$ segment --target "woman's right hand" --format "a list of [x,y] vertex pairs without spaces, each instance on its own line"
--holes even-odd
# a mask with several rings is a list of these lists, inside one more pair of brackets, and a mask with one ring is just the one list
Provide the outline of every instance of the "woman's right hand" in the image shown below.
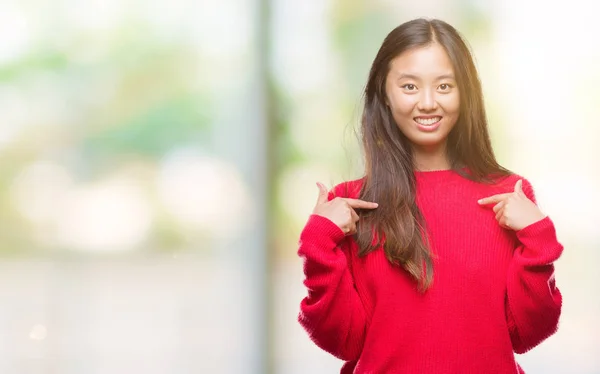
[[378,203],[364,201],[359,199],[343,198],[337,197],[328,202],[328,192],[325,186],[321,183],[317,183],[319,190],[319,196],[315,207],[313,210],[313,214],[319,215],[328,219],[338,226],[343,231],[345,235],[351,235],[356,233],[356,224],[359,219],[358,215],[354,209],[374,209],[378,207]]

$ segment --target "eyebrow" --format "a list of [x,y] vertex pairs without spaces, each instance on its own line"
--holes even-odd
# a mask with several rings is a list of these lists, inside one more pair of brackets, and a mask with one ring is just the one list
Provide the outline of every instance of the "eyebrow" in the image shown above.
[[[419,80],[419,79],[420,78],[415,75],[411,74],[407,74],[403,73],[398,78],[398,80],[404,79],[408,79]],[[453,74],[444,74],[437,77],[436,80],[449,79],[455,80],[455,78]]]

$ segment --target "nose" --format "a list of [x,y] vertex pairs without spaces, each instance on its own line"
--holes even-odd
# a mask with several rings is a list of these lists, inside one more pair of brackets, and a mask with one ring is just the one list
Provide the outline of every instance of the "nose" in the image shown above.
[[426,89],[421,91],[418,105],[418,109],[424,112],[428,112],[437,109],[437,102],[434,90]]

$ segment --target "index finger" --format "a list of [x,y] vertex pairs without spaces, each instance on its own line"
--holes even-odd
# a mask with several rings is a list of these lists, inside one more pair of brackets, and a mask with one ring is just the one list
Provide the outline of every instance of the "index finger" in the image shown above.
[[347,198],[343,198],[343,200],[349,204],[352,208],[359,209],[373,209],[378,207],[378,204],[373,202],[368,202],[363,200],[357,199]]
[[500,202],[504,200],[513,193],[503,193],[501,194],[494,195],[487,197],[483,198],[479,200],[478,201],[479,204],[484,205],[491,204],[495,204]]

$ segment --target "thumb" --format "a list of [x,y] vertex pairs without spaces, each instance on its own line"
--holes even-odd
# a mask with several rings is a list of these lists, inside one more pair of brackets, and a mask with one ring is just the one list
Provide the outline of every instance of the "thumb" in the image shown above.
[[523,194],[522,183],[522,179],[519,179],[516,183],[515,185],[514,192],[517,193]]
[[325,186],[319,182],[317,182],[317,186],[319,189],[319,193],[316,205],[320,205],[326,203],[328,200],[328,192]]

